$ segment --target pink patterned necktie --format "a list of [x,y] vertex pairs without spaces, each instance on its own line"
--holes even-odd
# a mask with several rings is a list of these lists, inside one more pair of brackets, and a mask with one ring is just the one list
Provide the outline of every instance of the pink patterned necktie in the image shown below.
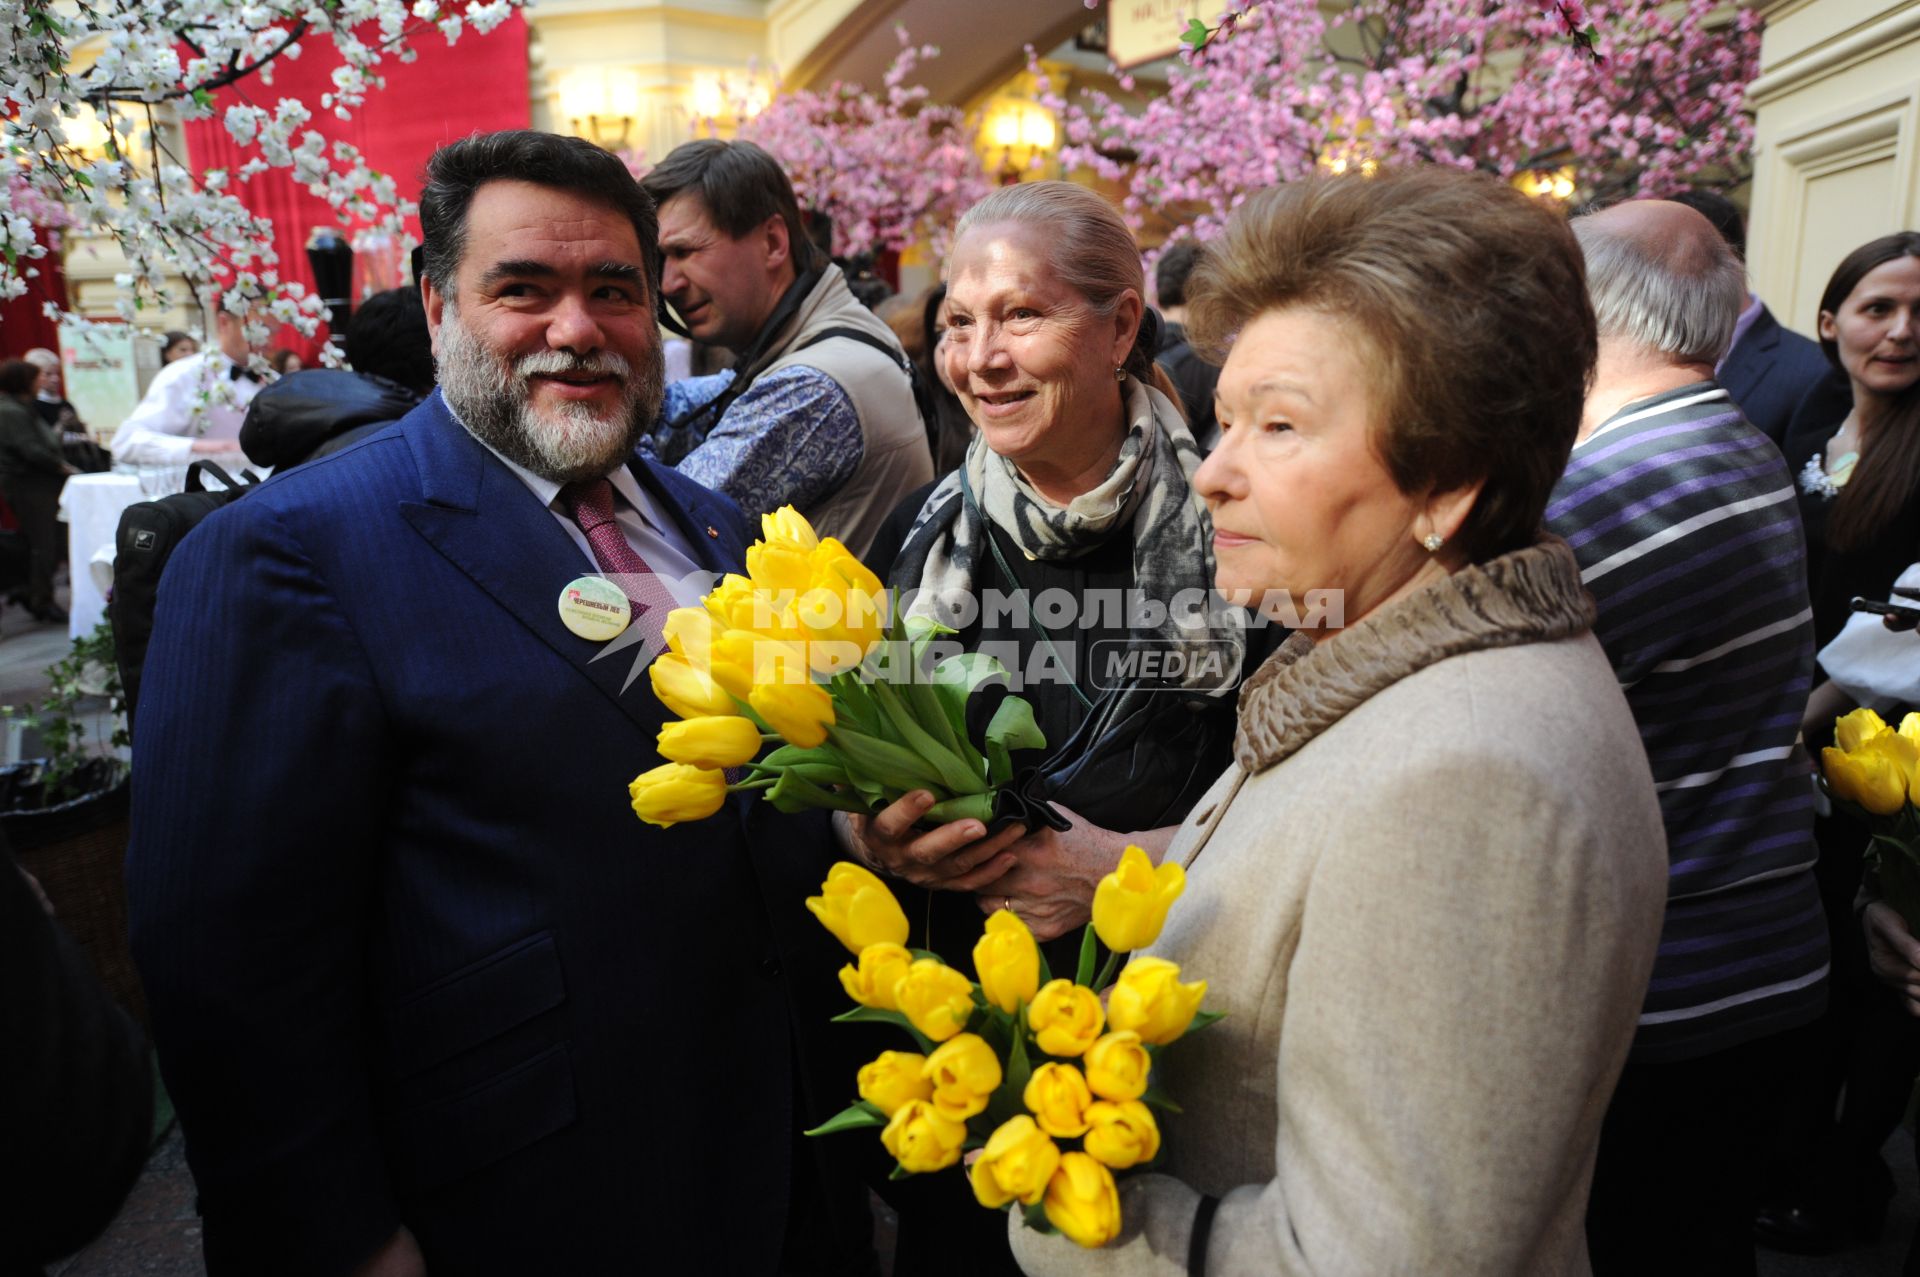
[[651,638],[659,634],[668,612],[677,606],[671,594],[621,530],[614,514],[614,491],[608,478],[569,483],[559,493],[563,505],[584,534],[602,573],[624,592],[634,607],[636,621],[645,618],[645,628]]

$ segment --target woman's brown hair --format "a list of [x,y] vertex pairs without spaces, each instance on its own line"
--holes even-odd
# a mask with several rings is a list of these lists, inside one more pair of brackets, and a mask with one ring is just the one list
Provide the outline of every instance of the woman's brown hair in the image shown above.
[[[1845,552],[1871,545],[1888,530],[1920,484],[1920,382],[1900,393],[1872,422],[1862,421],[1872,434],[1863,435],[1859,458],[1851,476],[1834,502],[1827,521],[1825,538],[1828,548]],[[1865,276],[1878,267],[1903,256],[1920,257],[1920,233],[1908,231],[1884,236],[1859,247],[1843,259],[1821,295],[1821,314],[1836,316]],[[1836,342],[1822,336],[1820,344],[1829,361],[1844,374]]]
[[1597,352],[1596,322],[1588,299],[1581,251],[1562,214],[1491,176],[1427,164],[1378,174],[1312,178],[1255,194],[1236,211],[1222,239],[1211,244],[1188,284],[1189,338],[1219,359],[1245,325],[1267,311],[1308,307],[1352,324],[1375,388],[1376,451],[1403,493],[1448,492],[1484,480],[1484,486],[1455,542],[1476,563],[1534,542],[1547,502],[1573,448]]

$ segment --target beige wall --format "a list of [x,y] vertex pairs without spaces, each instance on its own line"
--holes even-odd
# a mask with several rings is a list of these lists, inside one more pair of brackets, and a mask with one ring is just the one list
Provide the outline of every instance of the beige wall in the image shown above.
[[[695,86],[702,78],[743,76],[750,64],[767,62],[767,29],[765,0],[686,0],[682,4],[655,0],[538,0],[526,10],[530,28],[530,70],[533,126],[563,132],[576,131],[560,101],[570,73],[612,70],[637,76],[640,106],[628,129],[626,143],[656,161],[689,136]],[[599,141],[612,147],[617,140],[603,127]]]
[[1749,230],[1749,268],[1753,288],[1788,327],[1813,335],[1821,290],[1842,256],[1868,239],[1920,224],[1920,178],[1915,161],[1920,142],[1920,0],[1765,0],[1755,5],[1767,19],[1760,76],[1752,84],[1748,101],[1756,113],[1755,172]]

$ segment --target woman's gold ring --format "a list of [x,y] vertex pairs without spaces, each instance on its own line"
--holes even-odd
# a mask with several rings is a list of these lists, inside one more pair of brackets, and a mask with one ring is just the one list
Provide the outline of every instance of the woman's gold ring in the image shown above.
[[1011,898],[1006,896],[1003,900],[1003,909],[1009,912],[1012,912]]

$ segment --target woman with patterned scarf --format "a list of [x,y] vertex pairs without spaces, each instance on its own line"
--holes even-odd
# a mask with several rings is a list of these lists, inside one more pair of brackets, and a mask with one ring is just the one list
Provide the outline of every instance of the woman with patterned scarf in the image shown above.
[[[958,223],[950,259],[945,369],[977,432],[961,467],[908,498],[878,537],[867,561],[911,598],[908,615],[928,615],[957,631],[949,641],[1000,657],[1015,675],[1013,689],[1032,703],[1049,751],[1025,791],[1065,817],[1066,829],[1016,823],[994,831],[968,819],[925,832],[914,828],[932,796],[914,792],[873,818],[847,817],[839,825],[848,850],[877,870],[930,890],[908,906],[920,944],[962,963],[979,933],[982,913],[1011,907],[1045,943],[1052,970],[1070,972],[1095,885],[1131,841],[1158,858],[1198,797],[1229,760],[1239,679],[1279,640],[1272,628],[1248,632],[1246,615],[1213,596],[1212,525],[1191,481],[1202,460],[1165,376],[1152,362],[1158,318],[1145,308],[1141,254],[1119,214],[1094,192],[1061,181],[1006,186],[978,203]],[[902,1203],[899,1273],[1015,1272],[997,1217],[964,1202],[938,1224]]]

